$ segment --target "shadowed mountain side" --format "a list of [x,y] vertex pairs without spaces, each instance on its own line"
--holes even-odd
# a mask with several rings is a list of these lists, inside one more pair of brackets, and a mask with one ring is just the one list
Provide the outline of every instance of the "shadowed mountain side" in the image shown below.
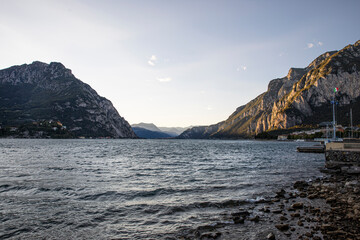
[[17,126],[34,122],[38,122],[46,120],[52,120],[61,122],[74,136],[95,137],[130,138],[136,138],[135,134],[126,120],[121,117],[110,101],[105,98],[100,96],[88,85],[79,80],[67,69],[60,63],[53,62],[49,64],[38,62],[34,62],[28,65],[14,66],[0,71],[0,125],[5,126]]

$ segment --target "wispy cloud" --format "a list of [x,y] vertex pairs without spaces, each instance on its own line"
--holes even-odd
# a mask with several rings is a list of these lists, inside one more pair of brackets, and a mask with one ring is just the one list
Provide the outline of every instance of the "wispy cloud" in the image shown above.
[[314,44],[312,43],[307,43],[307,48],[309,49],[314,47]]
[[236,70],[238,71],[242,71],[240,70],[245,71],[247,70],[247,66],[240,66],[239,68],[238,66]]
[[164,77],[160,78],[158,78],[156,79],[160,82],[168,82],[172,81],[172,78],[168,77]]
[[323,44],[324,43],[320,41],[316,42],[315,41],[313,42],[307,43],[307,45],[306,49],[310,49],[316,47],[321,47]]
[[157,59],[156,55],[153,55],[149,58],[148,63],[150,66],[155,66],[157,61]]

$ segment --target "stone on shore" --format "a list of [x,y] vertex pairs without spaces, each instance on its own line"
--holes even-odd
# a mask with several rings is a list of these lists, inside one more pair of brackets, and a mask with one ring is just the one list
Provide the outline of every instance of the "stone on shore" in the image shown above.
[[290,227],[289,224],[276,224],[275,226],[278,230],[282,231],[286,231],[289,230]]

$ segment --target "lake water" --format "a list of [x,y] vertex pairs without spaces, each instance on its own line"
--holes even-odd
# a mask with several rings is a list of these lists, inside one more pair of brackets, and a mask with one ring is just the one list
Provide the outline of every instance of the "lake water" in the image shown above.
[[297,153],[296,146],[312,145],[312,143],[257,141],[185,140],[42,140],[20,139],[0,139],[0,239],[167,239],[176,238],[183,232],[201,225],[222,221],[220,213],[272,195],[274,191],[287,186],[298,180],[306,180],[320,175],[318,168],[324,165],[324,155]]

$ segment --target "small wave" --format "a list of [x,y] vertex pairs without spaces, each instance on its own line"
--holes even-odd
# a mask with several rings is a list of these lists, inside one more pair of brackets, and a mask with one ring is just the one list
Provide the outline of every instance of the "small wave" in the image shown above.
[[75,170],[75,168],[69,167],[63,167],[65,168],[61,167],[48,167],[48,170],[59,171],[70,171]]
[[260,196],[258,196],[254,199],[247,199],[246,201],[250,203],[263,203],[268,202],[271,200],[264,198],[266,197]]
[[3,185],[1,185],[0,188],[0,193],[2,193],[12,191],[24,191],[33,189],[33,187],[23,186],[14,186],[7,184]]
[[160,216],[168,215],[172,215],[176,213],[190,211],[196,209],[200,209],[213,208],[217,209],[230,208],[234,208],[245,205],[251,203],[247,200],[225,200],[227,201],[217,202],[197,202],[186,205],[167,206],[159,205],[149,205],[143,206],[143,212],[146,213],[159,213]]
[[189,208],[225,208],[241,206],[241,205],[248,204],[249,202],[245,200],[224,200],[226,201],[218,202],[199,202],[188,205]]
[[83,228],[95,227],[98,225],[91,222],[85,222],[83,223],[82,223],[78,225],[75,227],[76,229]]
[[120,197],[123,197],[123,195],[118,193],[119,192],[113,191],[106,191],[106,192],[94,194],[87,195],[79,198],[81,200],[93,200],[91,201],[98,200],[113,200]]
[[29,228],[25,228],[27,227],[23,228],[7,233],[2,235],[0,235],[0,239],[5,239],[14,237],[23,233],[26,233],[31,231],[31,229]]

